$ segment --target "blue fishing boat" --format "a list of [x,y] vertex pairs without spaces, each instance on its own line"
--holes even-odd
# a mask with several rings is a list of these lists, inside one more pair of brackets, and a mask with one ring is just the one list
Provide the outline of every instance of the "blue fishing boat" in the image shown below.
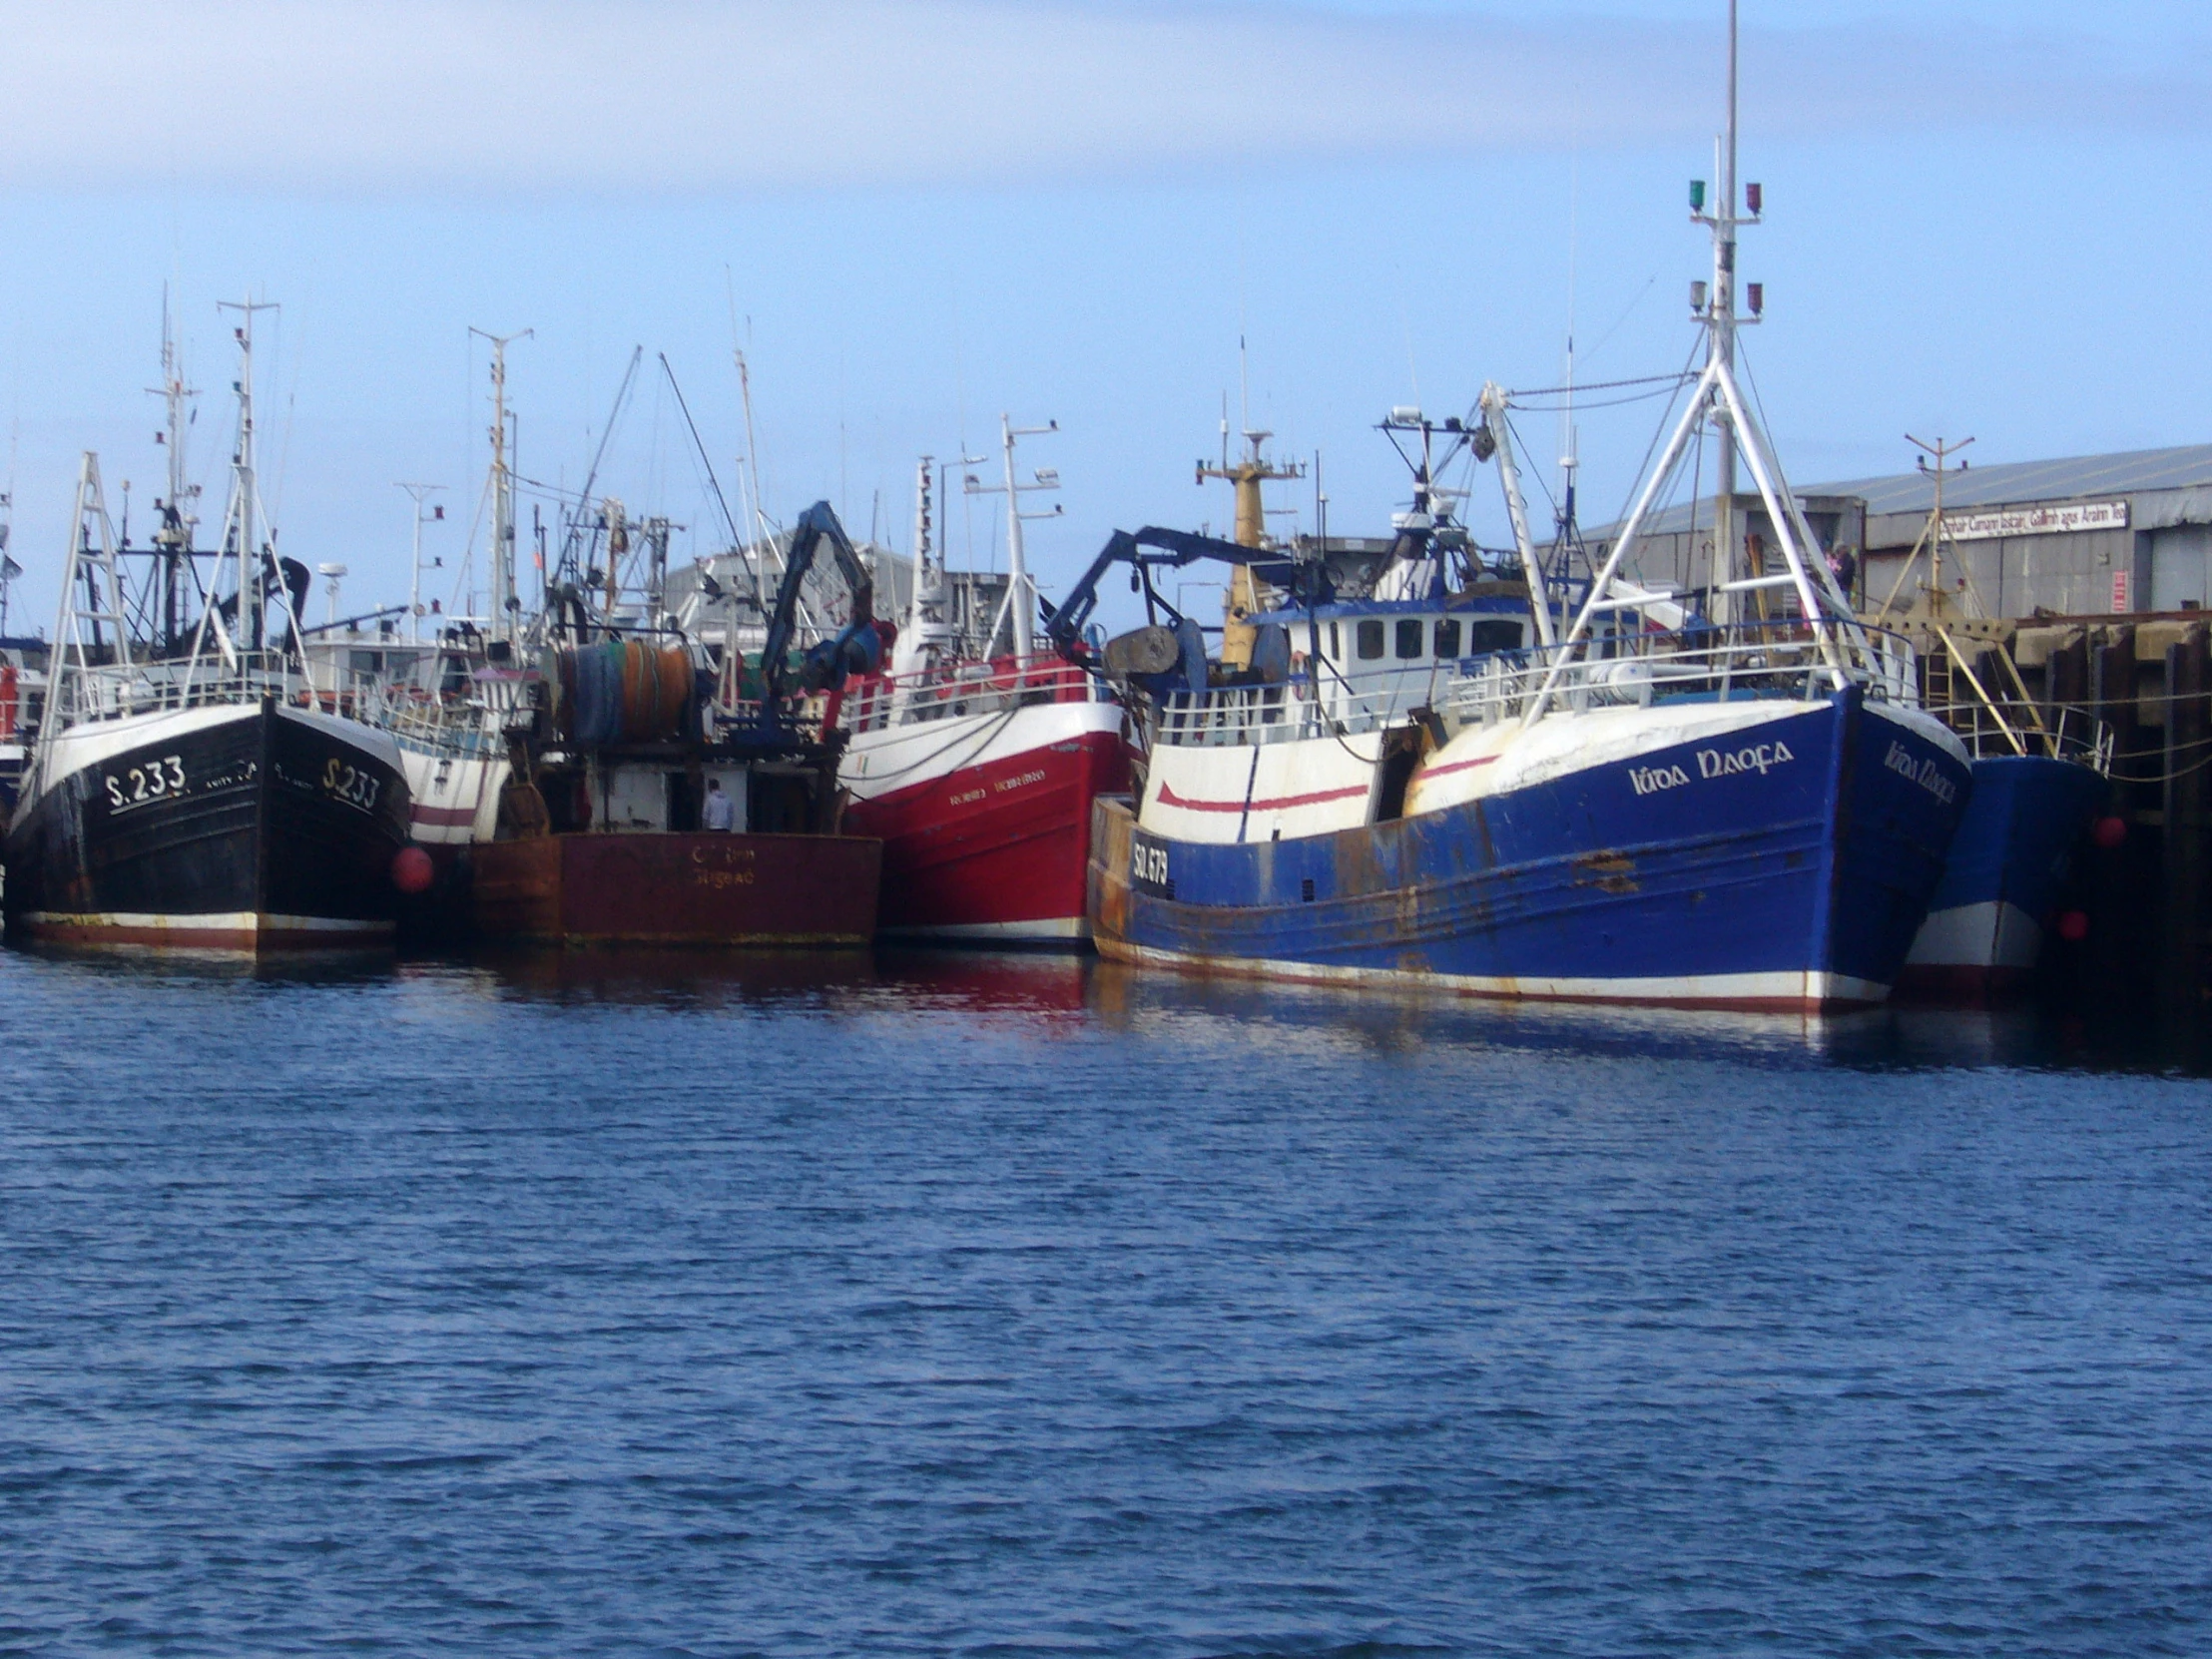
[[2033,753],[1984,756],[1973,760],[1970,803],[1952,842],[1925,922],[1910,949],[1900,987],[1918,996],[1944,1001],[1983,1002],[2022,990],[2033,977],[2051,913],[2057,905],[2074,848],[2111,790],[2104,772],[2082,760]]
[[[1920,653],[1920,688],[1924,706],[1959,736],[1972,758],[1973,789],[1926,919],[1909,953],[1899,989],[1919,1000],[1978,1004],[2000,999],[2029,985],[2077,843],[2110,792],[2111,731],[2087,709],[2039,702],[2029,694],[1999,625],[1987,621],[1967,563],[1958,554],[1942,505],[1951,458],[1974,441],[1908,438],[1925,452],[1920,470],[1933,486],[1932,513],[1880,609],[1884,616],[1898,615],[1899,594],[1910,577],[1925,575],[1898,624]],[[1946,550],[1960,576],[1957,595],[1945,574]]]
[[[1471,624],[1534,626],[1442,595],[1429,604],[1345,598],[1262,613],[1257,628],[1320,639],[1309,674],[1275,683],[1209,670],[1207,688],[1160,689],[1136,698],[1148,743],[1141,795],[1098,805],[1091,872],[1093,931],[1102,954],[1139,963],[1319,980],[1425,984],[1487,994],[1723,1006],[1813,1008],[1875,1002],[1885,997],[1921,924],[1970,785],[1959,741],[1874,673],[1825,660],[1820,629],[1776,626],[1613,634],[1597,655],[1531,647],[1454,660],[1450,636]],[[1382,673],[1352,672],[1378,637],[1393,655]]]
[[[1096,946],[1109,958],[1193,970],[1548,998],[1806,1010],[1875,1003],[1889,995],[1927,911],[1971,786],[1966,748],[1919,703],[1911,648],[1856,619],[1735,375],[1733,139],[1718,203],[1697,216],[1714,230],[1714,281],[1696,284],[1708,358],[1633,507],[1571,608],[1528,541],[1503,393],[1489,386],[1472,415],[1434,425],[1408,409],[1383,424],[1421,434],[1414,497],[1379,567],[1351,579],[1325,537],[1305,554],[1147,532],[1115,538],[1050,626],[1072,651],[1107,567],[1127,563],[1148,607],[1149,625],[1105,644],[1102,665],[1126,686],[1145,752],[1139,793],[1096,807],[1090,898]],[[1633,581],[1643,529],[1705,428],[1748,466],[1773,525],[1781,567],[1723,580],[1697,597]],[[1427,447],[1435,436],[1500,466],[1519,548],[1513,561],[1483,561],[1446,510]],[[1205,651],[1206,625],[1169,605],[1152,576],[1203,558],[1232,567],[1219,652]]]

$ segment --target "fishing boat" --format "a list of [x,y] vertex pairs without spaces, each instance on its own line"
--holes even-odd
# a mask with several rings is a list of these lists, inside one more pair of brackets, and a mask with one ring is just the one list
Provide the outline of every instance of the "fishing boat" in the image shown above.
[[373,720],[377,689],[314,673],[301,648],[297,607],[306,584],[303,566],[277,557],[257,492],[252,394],[252,323],[259,304],[247,303],[237,335],[241,358],[230,506],[211,581],[203,586],[183,509],[181,377],[170,375],[172,480],[163,522],[141,580],[128,577],[105,501],[96,454],[83,456],[43,715],[6,839],[6,923],[14,936],[87,943],[242,949],[348,946],[386,941],[393,930],[394,864],[404,848],[409,801],[395,743]]
[[[1693,208],[1713,234],[1714,276],[1692,298],[1708,347],[1681,414],[1566,624],[1517,505],[1506,393],[1487,386],[1474,413],[1436,428],[1481,461],[1497,457],[1514,517],[1517,580],[1523,609],[1516,647],[1472,647],[1482,567],[1444,544],[1442,505],[1416,496],[1372,584],[1341,585],[1322,557],[1295,562],[1251,620],[1257,636],[1249,662],[1203,649],[1203,625],[1189,616],[1112,641],[1145,737],[1145,778],[1133,801],[1099,803],[1090,875],[1094,937],[1102,954],[1138,964],[1344,983],[1427,986],[1477,994],[1807,1011],[1877,1003],[1889,995],[1926,913],[1971,785],[1965,747],[1911,696],[1911,651],[1855,618],[1736,376],[1734,41],[1728,138],[1718,202]],[[1747,464],[1777,531],[1781,568],[1723,576],[1704,599],[1634,580],[1642,529],[1706,427]],[[1152,569],[1195,554],[1268,576],[1250,550],[1147,548],[1143,533],[1103,552],[1087,582],[1125,561],[1150,593]]]
[[1014,460],[1016,438],[1033,433],[1002,418],[1009,571],[1004,599],[978,639],[959,628],[934,524],[933,457],[921,458],[916,487],[913,584],[906,618],[897,631],[887,673],[853,680],[842,703],[846,740],[837,780],[846,794],[845,825],[883,842],[882,934],[905,939],[1028,946],[1076,946],[1089,936],[1084,902],[1093,800],[1128,789],[1123,711],[1099,672],[1035,642],[1038,594],[1026,566],[1020,495],[1057,482],[1050,474],[1020,482]]
[[0,825],[14,813],[29,760],[31,735],[37,730],[45,699],[48,646],[44,639],[12,637],[0,631]]
[[[734,653],[717,670],[658,612],[622,624],[616,605],[593,610],[562,562],[525,699],[528,725],[513,727],[513,770],[502,790],[493,837],[470,846],[472,919],[478,937],[569,944],[860,947],[874,933],[882,849],[877,839],[840,832],[833,720],[819,710],[852,675],[878,666],[870,581],[828,503],[817,503],[798,520],[756,676],[749,682]],[[800,593],[821,550],[828,549],[847,588],[847,624],[791,663]],[[610,597],[618,590],[621,548],[610,533],[605,578]]]
[[[1918,647],[1922,704],[1959,736],[1971,755],[1972,791],[1926,920],[1912,945],[1900,983],[1901,993],[1922,1001],[1980,1004],[2019,994],[2031,984],[2076,846],[2109,794],[2112,734],[2085,709],[2055,704],[2045,707],[2030,695],[1998,625],[1988,620],[1965,561],[1957,558],[1944,512],[1943,494],[1951,457],[1973,441],[1917,440],[1933,490],[1933,510],[1879,612]],[[1913,601],[1898,618],[1899,590],[1926,555],[1925,579]],[[1957,594],[1943,572],[1946,550],[1960,574]]]

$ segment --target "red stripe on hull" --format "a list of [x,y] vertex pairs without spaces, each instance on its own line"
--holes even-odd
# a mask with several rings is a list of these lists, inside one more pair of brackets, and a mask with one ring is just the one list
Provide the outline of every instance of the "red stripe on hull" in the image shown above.
[[1128,789],[1128,759],[1119,733],[1093,732],[847,806],[843,821],[846,831],[883,840],[882,927],[951,929],[1076,920],[1084,916],[1092,800]]
[[1158,801],[1163,805],[1186,811],[1241,815],[1247,813],[1277,812],[1367,796],[1372,786],[1365,784],[1358,786],[1286,797],[1255,800],[1248,805],[1241,801],[1218,802],[1185,798],[1179,795],[1163,779],[1159,792]]
[[415,803],[411,809],[411,821],[414,825],[444,828],[473,825],[477,816],[478,808],[438,808]]

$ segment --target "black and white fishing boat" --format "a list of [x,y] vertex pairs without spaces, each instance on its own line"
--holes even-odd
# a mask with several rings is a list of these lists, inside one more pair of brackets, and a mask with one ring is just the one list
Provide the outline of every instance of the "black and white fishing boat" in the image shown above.
[[169,355],[171,483],[151,549],[117,546],[94,453],[82,464],[45,706],[6,840],[5,916],[11,936],[90,943],[257,950],[283,946],[342,947],[386,941],[393,929],[395,859],[405,845],[409,802],[394,741],[379,724],[380,693],[312,669],[301,651],[297,610],[306,585],[304,568],[277,557],[258,497],[255,466],[250,304],[240,329],[239,427],[223,541],[210,555],[196,553],[182,453],[184,387]]

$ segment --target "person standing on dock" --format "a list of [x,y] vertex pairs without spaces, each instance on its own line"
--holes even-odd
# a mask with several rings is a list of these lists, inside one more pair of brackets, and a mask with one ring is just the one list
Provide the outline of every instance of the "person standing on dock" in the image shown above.
[[719,780],[709,779],[707,787],[707,794],[702,807],[702,827],[708,831],[729,832],[735,830],[736,815],[736,804],[733,798],[722,791]]

